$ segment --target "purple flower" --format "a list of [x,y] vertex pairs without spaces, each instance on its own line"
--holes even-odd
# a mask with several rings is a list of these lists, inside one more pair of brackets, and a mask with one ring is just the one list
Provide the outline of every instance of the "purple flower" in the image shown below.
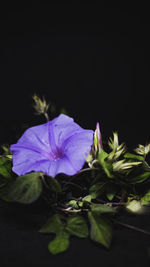
[[42,172],[54,178],[58,173],[63,173],[67,175],[73,175],[77,173],[83,166],[85,162],[85,159],[90,151],[93,143],[93,130],[85,130],[75,123],[73,119],[65,115],[61,114],[56,118],[44,124],[38,126],[32,127],[25,131],[25,132],[16,144],[11,145],[10,149],[13,154],[13,171],[20,176],[33,171],[38,172]]

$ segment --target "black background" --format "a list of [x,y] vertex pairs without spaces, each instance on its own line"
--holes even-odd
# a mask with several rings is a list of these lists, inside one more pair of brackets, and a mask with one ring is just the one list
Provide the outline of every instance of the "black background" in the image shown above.
[[[139,143],[143,144],[150,142],[149,119],[149,74],[150,48],[149,36],[150,32],[149,15],[146,9],[139,7],[134,8],[130,7],[106,8],[93,4],[45,4],[39,1],[29,6],[1,6],[0,33],[0,139],[1,144],[6,142],[10,143],[15,142],[26,126],[39,123],[32,107],[32,94],[37,93],[56,105],[57,113],[63,106],[73,118],[84,128],[95,129],[96,121],[100,122],[103,139],[106,141],[113,131],[117,130],[121,141],[125,141],[131,150]],[[148,249],[150,245],[150,238],[143,234],[120,228],[116,229],[113,242],[110,251],[92,244],[91,241],[73,239],[69,251],[59,256],[51,256],[46,249],[50,237],[41,236],[37,231],[45,218],[45,212],[41,211],[39,202],[30,207],[10,206],[2,202],[0,206],[1,213],[0,220],[0,262],[10,264],[42,264],[54,266],[80,266],[84,265],[89,266],[144,266],[148,266]],[[150,230],[149,224],[150,216],[147,214],[138,216],[129,216],[128,221],[133,224]]]

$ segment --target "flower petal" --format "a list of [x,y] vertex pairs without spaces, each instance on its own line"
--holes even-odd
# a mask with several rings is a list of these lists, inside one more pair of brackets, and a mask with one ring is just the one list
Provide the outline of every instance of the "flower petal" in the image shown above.
[[51,125],[49,131],[50,135],[50,139],[49,141],[51,146],[54,146],[54,144],[60,149],[63,143],[67,138],[71,136],[76,132],[83,130],[79,125],[74,122],[74,120],[66,115],[62,114],[59,115],[59,116],[50,122]]
[[20,146],[24,146],[33,149],[38,150],[39,152],[43,150],[46,151],[50,151],[49,136],[49,123],[45,123],[47,124],[44,124],[32,127],[26,130],[19,140],[18,139],[17,145]]
[[73,135],[64,142],[63,146],[64,154],[69,160],[76,171],[77,172],[82,168],[85,162],[85,158],[89,155],[88,154],[91,150],[91,149],[93,142],[93,131],[89,130],[84,130],[79,132],[78,132]]
[[68,175],[72,175],[76,174],[76,171],[73,166],[69,159],[65,156],[64,155],[61,159],[57,160],[57,169],[55,169],[55,175],[53,176],[57,176],[56,175],[61,173],[64,174]]
[[[11,151],[13,151],[13,170],[16,174],[21,175],[22,175],[29,172],[33,171],[33,168],[32,168],[36,161],[37,161],[39,166],[43,161],[50,161],[44,156],[46,155],[42,155],[38,152],[31,150],[33,149],[22,148],[21,146],[21,148],[16,145],[12,145],[11,147]],[[35,168],[34,171],[36,171]]]

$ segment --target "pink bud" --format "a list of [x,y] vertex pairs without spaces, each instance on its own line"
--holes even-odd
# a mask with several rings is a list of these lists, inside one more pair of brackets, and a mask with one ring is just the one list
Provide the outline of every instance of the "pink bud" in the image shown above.
[[96,124],[96,127],[97,137],[100,147],[100,149],[103,149],[102,140],[102,138],[100,130],[100,125],[98,121]]

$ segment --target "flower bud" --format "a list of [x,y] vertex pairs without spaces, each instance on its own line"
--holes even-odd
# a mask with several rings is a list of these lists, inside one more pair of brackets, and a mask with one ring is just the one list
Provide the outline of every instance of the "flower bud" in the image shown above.
[[140,144],[138,146],[134,151],[138,154],[144,156],[146,156],[150,151],[150,144],[149,144],[145,146],[144,146]]
[[102,139],[101,135],[99,122],[97,122],[96,127],[96,129],[94,133],[94,143],[93,141],[94,152],[95,156],[100,152],[103,147],[102,143]]
[[45,99],[43,99],[45,98],[41,99],[35,94],[33,97],[34,103],[35,101],[34,109],[36,110],[37,114],[45,114],[47,111],[49,107],[49,104],[47,104]]

